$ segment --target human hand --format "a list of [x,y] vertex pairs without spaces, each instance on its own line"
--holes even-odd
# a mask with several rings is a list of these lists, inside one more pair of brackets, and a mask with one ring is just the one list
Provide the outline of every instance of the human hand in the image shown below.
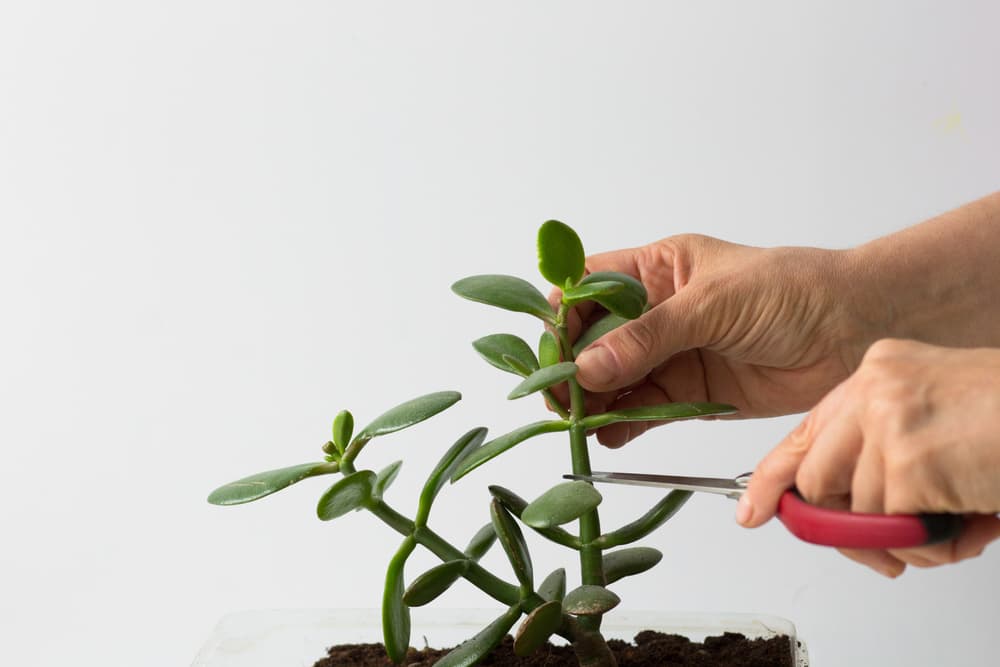
[[[587,390],[588,413],[678,401],[714,401],[736,405],[740,417],[770,416],[805,411],[852,372],[869,344],[880,337],[861,303],[850,295],[865,292],[855,284],[851,252],[800,248],[763,249],[732,244],[704,236],[682,234],[642,247],[594,255],[587,259],[588,271],[619,271],[636,277],[648,288],[650,311],[595,341],[577,357],[579,383]],[[632,422],[609,425],[597,431],[603,445],[617,447],[644,432],[650,423]],[[604,313],[591,302],[571,310],[568,322],[570,337],[574,339]]]
[[873,513],[966,513],[965,529],[957,539],[945,543],[904,550],[841,550],[845,555],[891,578],[903,573],[907,563],[924,568],[977,556],[1000,532],[1000,446],[1000,349],[948,349],[915,342],[886,339],[871,345],[857,371],[825,397],[793,431],[757,467],[737,511],[737,519],[748,528],[760,525],[774,516],[780,495],[793,485],[813,504]]

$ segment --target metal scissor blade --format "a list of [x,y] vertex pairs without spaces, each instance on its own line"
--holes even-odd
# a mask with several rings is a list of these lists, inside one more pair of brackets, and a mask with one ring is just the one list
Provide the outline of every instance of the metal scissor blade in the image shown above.
[[634,473],[610,472],[593,471],[590,476],[570,474],[564,475],[564,478],[596,482],[671,488],[675,489],[720,494],[736,500],[746,489],[746,478],[742,476],[738,478],[719,478],[661,475]]

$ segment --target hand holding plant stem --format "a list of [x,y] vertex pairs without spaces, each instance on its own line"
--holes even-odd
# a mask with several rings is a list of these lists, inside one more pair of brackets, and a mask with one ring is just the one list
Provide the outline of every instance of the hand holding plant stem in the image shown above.
[[[853,252],[812,248],[756,248],[691,234],[669,237],[645,246],[591,255],[586,262],[592,272],[621,271],[641,280],[650,294],[647,312],[615,329],[594,343],[596,336],[584,333],[575,346],[578,352],[579,380],[585,389],[589,406],[596,411],[616,410],[673,401],[717,401],[736,405],[742,418],[784,415],[808,410],[830,390],[849,376],[869,345],[882,335],[880,321],[894,309],[874,301],[873,293],[863,281],[869,269]],[[597,431],[599,442],[615,448],[640,435],[656,422],[615,423]],[[566,316],[571,340],[581,335],[603,312],[592,302],[581,303]]]
[[[583,345],[644,311],[648,295],[641,283],[629,275],[613,272],[585,273],[583,246],[574,231],[562,223],[549,220],[538,232],[539,270],[548,281],[562,290],[559,305],[554,309],[534,286],[518,277],[482,274],[458,281],[452,289],[463,298],[538,317],[551,329],[542,333],[537,354],[525,341],[511,334],[494,334],[475,341],[473,346],[489,364],[523,378],[508,396],[511,400],[542,391],[561,418],[531,423],[486,442],[486,428],[469,430],[445,453],[428,477],[411,519],[387,504],[383,497],[400,469],[400,460],[378,471],[357,468],[356,461],[371,440],[412,426],[452,406],[461,396],[456,392],[436,392],[394,407],[354,435],[352,414],[343,410],[334,421],[333,439],[324,445],[325,460],[262,473],[222,486],[209,496],[209,502],[223,506],[256,500],[309,477],[338,473],[343,476],[322,495],[316,513],[325,521],[364,508],[405,537],[388,566],[382,604],[384,644],[392,661],[401,662],[409,644],[410,608],[428,603],[463,578],[508,608],[492,623],[437,663],[443,667],[477,664],[525,614],[515,639],[515,652],[527,656],[555,633],[571,642],[582,666],[611,666],[615,661],[599,631],[602,616],[620,601],[606,586],[619,579],[647,570],[658,562],[662,554],[648,547],[632,547],[606,553],[607,549],[635,542],[662,525],[691,495],[674,490],[632,523],[602,534],[598,510],[602,497],[589,483],[578,481],[557,484],[530,503],[504,487],[491,485],[490,522],[477,531],[462,551],[429,527],[430,510],[446,480],[454,481],[515,446],[544,433],[568,432],[573,473],[590,474],[587,431],[617,423],[656,421],[732,413],[732,406],[710,403],[669,403],[588,415],[573,356]],[[528,547],[519,522],[545,538],[579,552],[582,584],[567,593],[565,569],[557,569],[536,586]],[[574,305],[591,302],[601,305],[610,314],[585,333],[573,348],[568,316]],[[504,581],[477,563],[495,541],[501,543],[518,583]],[[439,557],[442,563],[405,584],[404,569],[407,558],[420,545]],[[568,407],[558,402],[551,389],[564,382],[568,385]],[[562,527],[578,519],[578,535]]]

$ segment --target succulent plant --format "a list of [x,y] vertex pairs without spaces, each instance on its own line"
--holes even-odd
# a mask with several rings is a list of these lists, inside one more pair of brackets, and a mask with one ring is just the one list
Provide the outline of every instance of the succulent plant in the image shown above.
[[[462,578],[505,607],[495,620],[438,662],[439,667],[475,665],[520,621],[514,644],[516,653],[528,656],[555,634],[570,642],[582,666],[611,666],[616,663],[600,631],[602,616],[621,602],[608,585],[654,567],[662,556],[655,548],[632,545],[665,523],[691,497],[688,491],[671,491],[635,520],[614,530],[602,531],[599,514],[602,495],[586,481],[562,481],[529,502],[504,486],[490,485],[489,522],[474,532],[463,550],[432,530],[429,513],[445,483],[456,481],[501,454],[543,433],[567,432],[572,473],[590,475],[588,431],[616,422],[675,420],[733,413],[733,407],[715,403],[671,403],[588,415],[574,360],[579,351],[607,332],[644,312],[647,306],[647,291],[635,277],[615,272],[586,273],[584,248],[577,234],[566,224],[551,219],[538,230],[539,273],[562,292],[556,307],[530,282],[508,275],[477,275],[457,281],[451,289],[466,299],[533,316],[544,325],[536,351],[524,340],[507,332],[488,335],[473,342],[474,349],[492,366],[521,378],[507,399],[542,393],[555,417],[533,422],[487,441],[487,429],[479,426],[463,434],[443,455],[428,477],[410,517],[389,505],[383,496],[401,468],[400,460],[377,472],[358,466],[358,459],[370,441],[411,427],[453,406],[461,397],[457,391],[442,391],[421,396],[390,409],[355,434],[353,415],[345,409],[334,418],[332,439],[323,446],[323,460],[260,473],[226,484],[209,494],[210,504],[231,505],[257,500],[312,476],[341,475],[320,497],[316,514],[325,522],[355,510],[366,510],[403,536],[401,544],[389,560],[382,599],[383,638],[389,658],[400,663],[410,643],[410,609],[428,604]],[[568,591],[564,567],[537,581],[523,527],[578,554],[581,576],[579,585]],[[570,339],[567,323],[569,311],[580,302],[593,301],[608,313],[574,341]],[[429,550],[442,562],[407,582],[404,576],[404,564],[417,547]],[[509,581],[481,566],[480,558],[498,542],[508,559],[515,581]],[[552,388],[567,384],[568,404],[563,405]]]

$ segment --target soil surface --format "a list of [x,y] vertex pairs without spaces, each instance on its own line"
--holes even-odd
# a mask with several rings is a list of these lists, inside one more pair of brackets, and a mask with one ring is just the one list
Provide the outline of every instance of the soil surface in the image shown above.
[[[793,667],[791,648],[788,637],[780,636],[764,639],[749,639],[741,634],[730,633],[708,638],[703,642],[693,642],[686,637],[645,630],[636,635],[633,643],[609,639],[609,644],[616,657],[619,667]],[[479,664],[500,667],[577,667],[578,663],[572,649],[567,646],[546,645],[530,656],[521,658],[514,655],[512,637],[508,635],[498,647]],[[392,667],[381,644],[336,645],[328,650],[328,656],[315,663],[314,667]],[[446,654],[448,649],[410,649],[403,663],[406,667],[429,667]]]

